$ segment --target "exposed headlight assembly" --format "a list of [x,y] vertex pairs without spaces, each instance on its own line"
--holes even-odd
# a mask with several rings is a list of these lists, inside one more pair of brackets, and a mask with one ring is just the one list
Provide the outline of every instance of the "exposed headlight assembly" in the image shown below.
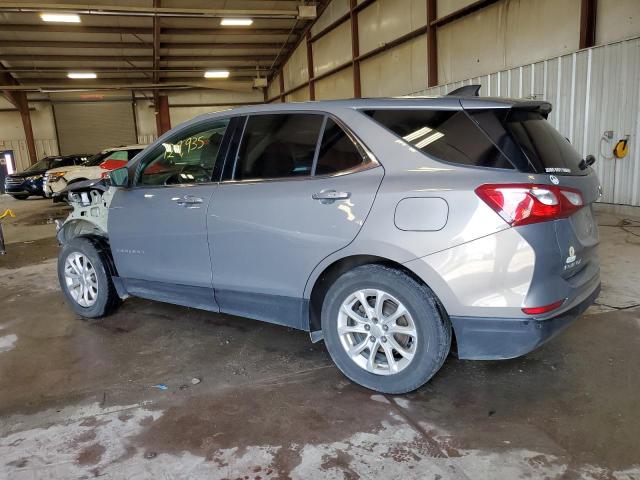
[[57,172],[49,173],[45,175],[45,179],[49,182],[55,182],[61,179],[67,172],[65,171],[63,172]]

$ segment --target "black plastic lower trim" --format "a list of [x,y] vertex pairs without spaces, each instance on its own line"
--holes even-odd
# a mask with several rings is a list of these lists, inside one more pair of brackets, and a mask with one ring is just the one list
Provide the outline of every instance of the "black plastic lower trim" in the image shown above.
[[552,338],[580,316],[595,300],[600,292],[600,283],[597,288],[583,301],[571,309],[553,318],[542,320],[519,318],[451,317],[452,324],[455,332],[459,358],[477,360],[494,360],[515,358],[532,351]]

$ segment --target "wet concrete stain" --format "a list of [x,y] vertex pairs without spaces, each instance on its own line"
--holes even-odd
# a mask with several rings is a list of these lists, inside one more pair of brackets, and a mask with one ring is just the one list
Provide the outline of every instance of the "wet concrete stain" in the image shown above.
[[360,480],[361,476],[349,466],[352,458],[349,454],[343,451],[338,451],[335,456],[325,455],[322,458],[321,468],[324,470],[336,469],[342,472],[344,480]]
[[7,254],[0,256],[0,269],[8,269],[15,270],[25,266],[36,264],[48,259],[56,257],[60,248],[55,237],[26,242],[10,243],[5,246]]
[[95,465],[99,463],[106,450],[104,446],[98,443],[95,443],[83,448],[78,455],[76,459],[77,463],[84,466],[91,465]]
[[252,386],[242,390],[214,396],[195,397],[188,399],[181,405],[168,408],[161,417],[151,423],[132,443],[140,448],[165,453],[177,454],[185,450],[213,462],[218,450],[239,447],[238,455],[242,454],[243,446],[249,438],[252,445],[267,445],[280,447],[274,457],[273,469],[280,472],[282,479],[300,463],[300,449],[302,445],[317,444],[338,441],[361,431],[376,432],[380,427],[381,421],[398,424],[398,419],[393,418],[388,406],[370,401],[370,392],[353,385],[340,389],[335,386],[335,372],[325,372],[315,383],[319,388],[311,398],[306,391],[309,383],[281,383],[259,386]]
[[24,215],[19,215],[14,219],[12,219],[11,224],[17,226],[29,226],[55,224],[55,220],[63,220],[67,218],[71,211],[71,208],[62,204],[58,206],[48,205],[44,210]]

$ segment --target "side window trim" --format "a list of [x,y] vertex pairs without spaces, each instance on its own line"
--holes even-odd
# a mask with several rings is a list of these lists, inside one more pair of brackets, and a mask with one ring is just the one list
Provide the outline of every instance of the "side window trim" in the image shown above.
[[245,137],[246,127],[252,115],[251,114],[244,116],[244,122],[238,138],[238,141],[235,149],[233,163],[231,170],[230,180],[235,181],[236,171],[238,163],[239,154]]
[[[140,183],[142,172],[145,166],[156,159],[156,157],[164,151],[163,143],[158,143],[151,149],[136,163],[134,173],[134,181],[132,187],[133,189],[142,188],[156,188],[171,187],[174,185],[145,185]],[[230,123],[233,118],[227,116],[213,119],[207,119],[192,125],[183,128],[175,132],[164,141],[170,142],[179,138],[183,138],[185,134],[190,135],[205,130],[216,123],[228,119]],[[208,182],[180,184],[181,188],[195,185],[205,185],[217,182],[213,179],[213,170]],[[229,128],[227,126],[220,148],[224,148],[228,139]]]
[[325,114],[320,128],[320,133],[319,133],[316,145],[312,167],[310,174],[312,178],[316,176],[316,169],[319,156],[321,148],[327,122],[329,116]]
[[213,181],[219,183],[223,181],[228,175],[229,168],[233,168],[233,165],[230,160],[236,153],[238,146],[237,142],[239,134],[244,128],[244,123],[246,120],[246,116],[242,115],[230,117],[228,131],[229,129],[229,140],[222,145],[223,157],[213,166]]

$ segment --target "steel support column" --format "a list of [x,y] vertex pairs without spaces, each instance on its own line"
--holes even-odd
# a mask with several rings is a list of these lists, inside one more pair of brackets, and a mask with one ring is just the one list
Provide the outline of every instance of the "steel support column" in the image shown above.
[[437,35],[437,26],[434,24],[437,19],[437,0],[427,0],[427,81],[427,85],[430,87],[438,85],[438,58]]
[[308,74],[309,82],[308,80],[309,88],[309,97],[311,101],[315,100],[315,86],[313,78],[314,77],[313,54],[311,38],[311,33],[309,29],[306,34],[306,42],[307,62]]
[[359,44],[357,0],[350,0],[350,9],[349,16],[350,14],[351,31],[353,78],[353,82],[354,98],[361,98],[361,87],[360,64],[358,57],[360,56],[359,48]]
[[596,20],[597,0],[581,0],[580,23],[580,30],[579,47],[580,49],[592,47],[595,45],[596,29]]

